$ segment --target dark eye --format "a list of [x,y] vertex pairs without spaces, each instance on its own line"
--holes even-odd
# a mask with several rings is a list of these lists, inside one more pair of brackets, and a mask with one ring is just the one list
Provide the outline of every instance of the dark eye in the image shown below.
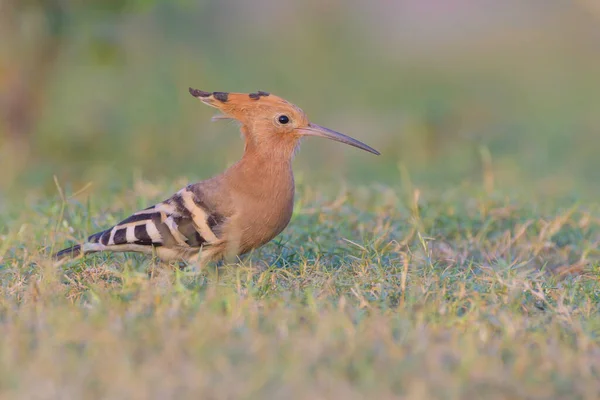
[[278,119],[279,123],[283,124],[287,124],[289,121],[289,117],[285,115],[282,115],[278,117]]

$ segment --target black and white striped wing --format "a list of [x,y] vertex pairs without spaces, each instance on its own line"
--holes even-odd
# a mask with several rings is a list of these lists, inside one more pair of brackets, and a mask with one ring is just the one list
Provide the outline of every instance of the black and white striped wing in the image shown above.
[[182,253],[191,253],[218,241],[221,228],[225,218],[214,210],[210,210],[198,195],[189,185],[166,200],[132,215],[110,229],[93,235],[88,238],[89,246],[83,250],[94,251],[133,251],[152,252],[152,248],[176,249]]

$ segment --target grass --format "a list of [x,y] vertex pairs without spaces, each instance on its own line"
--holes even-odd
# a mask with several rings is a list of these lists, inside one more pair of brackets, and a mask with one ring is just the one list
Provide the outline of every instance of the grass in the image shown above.
[[415,188],[367,187],[353,186],[336,196],[322,196],[319,189],[302,184],[291,226],[273,242],[238,263],[194,275],[137,255],[94,255],[57,270],[47,260],[50,247],[62,246],[68,237],[78,238],[118,220],[126,212],[160,198],[157,192],[168,192],[176,187],[135,182],[136,197],[123,190],[99,196],[84,192],[61,201],[36,199],[30,209],[5,217],[0,245],[1,280],[0,297],[0,393],[3,398],[374,398],[596,399],[600,393],[600,342],[598,244],[600,228],[597,211],[582,204],[564,208],[503,198],[474,187],[436,193]]
[[[600,208],[598,81],[597,20],[570,3],[524,7],[514,1],[470,17],[456,6],[445,24],[419,6],[412,23],[399,23],[395,2],[303,2],[301,7],[264,3],[158,1],[101,3],[101,2],[32,2],[18,12],[22,27],[1,36],[0,90],[3,101],[28,99],[16,89],[32,89],[29,139],[12,144],[0,126],[0,398],[219,398],[600,399]],[[238,159],[243,147],[233,124],[210,124],[213,112],[188,96],[188,86],[211,91],[270,91],[301,105],[313,121],[356,137],[383,152],[378,159],[332,143],[307,140],[296,161],[297,203],[292,223],[277,239],[237,264],[192,274],[138,255],[94,255],[56,269],[47,255],[171,194],[188,182],[207,178]],[[43,37],[45,3],[55,3],[66,19],[62,34]],[[413,19],[408,1],[401,12],[407,22]],[[54,57],[42,57],[55,47]]]

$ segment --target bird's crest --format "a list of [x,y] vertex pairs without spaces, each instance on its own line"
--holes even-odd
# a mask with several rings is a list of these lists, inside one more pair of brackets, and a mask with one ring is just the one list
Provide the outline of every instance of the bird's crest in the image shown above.
[[190,88],[189,91],[191,95],[199,99],[204,103],[221,111],[223,115],[216,115],[212,120],[231,119],[236,119],[243,123],[252,118],[259,118],[261,114],[268,113],[279,110],[283,112],[287,110],[293,110],[296,114],[304,115],[304,113],[300,108],[280,97],[264,91],[259,91],[251,93],[208,92],[196,89]]
[[205,103],[220,109],[225,103],[229,103],[235,105],[243,104],[245,101],[249,102],[259,100],[263,97],[269,97],[270,93],[262,91],[258,91],[254,93],[250,93],[246,94],[242,93],[216,92],[208,92],[196,89],[188,88],[191,95],[201,100]]

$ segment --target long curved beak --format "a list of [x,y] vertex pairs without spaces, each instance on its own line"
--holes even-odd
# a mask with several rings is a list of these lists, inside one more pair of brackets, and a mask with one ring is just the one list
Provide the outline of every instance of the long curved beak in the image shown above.
[[311,136],[322,137],[350,145],[377,155],[381,155],[378,151],[363,143],[353,138],[343,134],[315,124],[311,123],[305,128],[298,128],[296,129],[301,135],[306,136]]

